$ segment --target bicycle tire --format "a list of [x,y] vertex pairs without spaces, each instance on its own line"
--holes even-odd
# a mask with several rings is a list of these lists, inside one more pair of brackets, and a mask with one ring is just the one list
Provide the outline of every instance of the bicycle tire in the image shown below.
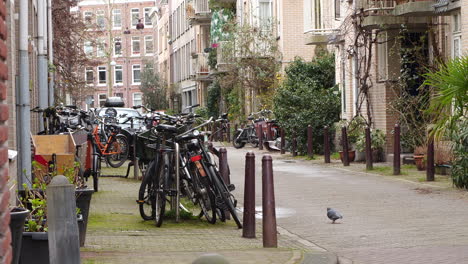
[[128,158],[129,151],[129,147],[128,140],[125,135],[119,134],[115,136],[115,140],[114,141],[110,143],[109,152],[112,152],[120,150],[120,153],[117,154],[107,155],[106,156],[107,163],[113,168],[117,168],[121,167]]
[[163,158],[158,166],[158,175],[156,180],[157,186],[155,196],[155,224],[157,227],[161,227],[163,222],[165,211],[166,196],[165,192],[167,179],[170,175],[169,174],[169,160],[166,154],[163,154]]
[[[208,222],[212,224],[216,224],[216,211],[215,196],[210,186],[206,186],[200,181],[201,177],[197,169],[193,167],[192,169],[193,175],[198,178],[193,182],[197,185],[196,187],[198,198],[199,205],[203,214]],[[201,190],[205,189],[205,191]]]
[[[155,172],[156,162],[152,161],[149,166],[147,170],[140,186],[138,198],[140,216],[146,221],[155,219],[155,200],[153,184],[153,176]],[[148,213],[148,209],[151,211]],[[149,204],[149,209],[148,207]]]
[[[220,177],[219,173],[216,172],[213,166],[209,166],[209,170],[213,177],[212,178],[214,182],[215,187],[219,193],[225,205],[229,211],[232,217],[236,223],[239,229],[242,228],[242,223],[241,223],[239,218],[237,215],[234,203],[235,202],[230,199],[233,199],[232,195],[227,188],[227,187]],[[219,209],[223,210],[223,207]]]
[[243,148],[245,146],[245,142],[242,142],[239,138],[238,140],[239,135],[243,132],[241,131],[236,131],[234,134],[232,143],[235,148],[238,149]]
[[93,170],[92,174],[93,178],[93,187],[95,192],[98,192],[99,188],[99,179],[101,167],[100,157],[98,155],[94,155],[93,158]]

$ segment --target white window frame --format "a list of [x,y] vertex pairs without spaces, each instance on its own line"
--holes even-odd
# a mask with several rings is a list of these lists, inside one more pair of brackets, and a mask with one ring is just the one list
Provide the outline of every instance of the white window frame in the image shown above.
[[[136,92],[132,94],[132,100],[133,106],[141,104],[140,105],[144,104],[143,103],[143,94],[140,92]],[[135,104],[135,95],[139,95],[140,97],[139,101],[141,101],[141,103],[137,104]]]
[[[123,84],[123,65],[115,65],[114,68],[114,82],[115,86],[122,86]],[[121,81],[119,82],[117,82],[117,72],[120,71],[121,73]]]
[[[123,56],[123,47],[122,38],[120,37],[115,37],[113,41],[113,51],[114,57],[119,57]],[[121,43],[120,54],[117,54],[116,51],[116,46],[115,46],[117,41]]]
[[[453,59],[459,57],[463,56],[462,51],[462,24],[461,15],[462,14],[458,13],[452,16],[453,17],[452,21],[453,21],[452,38],[451,47],[452,45],[451,52],[451,56]],[[458,45],[454,44],[458,42]]]
[[[98,103],[99,107],[103,107],[101,106],[101,102],[103,102],[102,105],[104,105],[104,104],[107,99],[107,94],[105,93],[102,93],[98,94]],[[103,100],[102,98],[101,100],[101,96],[104,96]]]
[[[138,19],[140,19],[140,12],[139,8],[131,8],[130,13],[130,20],[131,20],[130,22],[132,27],[135,28],[138,23]],[[135,22],[134,19],[133,15],[136,14],[138,15],[138,17]]]
[[[143,12],[143,18],[145,27],[152,27],[151,14],[151,9],[153,8],[149,7],[145,7]],[[147,15],[149,16],[146,16]]]
[[[148,36],[144,36],[145,54],[146,55],[153,55],[154,53],[154,39],[152,35],[146,35]],[[148,42],[151,42],[152,46],[152,52],[148,52],[147,45]],[[149,39],[151,40],[146,40]]]
[[388,43],[387,45],[388,37],[387,32],[383,32],[379,33],[378,38],[377,38],[379,43],[376,45],[377,49],[377,80],[380,81],[384,81],[388,80]]
[[86,55],[90,56],[94,55],[93,52],[94,54],[94,49],[91,42],[89,41],[85,41],[83,46],[84,52]]
[[[85,67],[85,81],[86,85],[93,85],[94,83],[94,71],[93,67]],[[88,73],[90,72],[92,73],[92,77],[93,77],[91,81],[92,82],[88,82]]]
[[[139,36],[132,36],[131,41],[131,48],[132,52],[131,56],[141,56],[141,41]],[[138,48],[139,46],[138,53],[135,53],[135,47],[134,43],[137,42],[138,42]]]
[[[98,86],[105,86],[107,83],[108,76],[107,75],[107,67],[105,66],[98,66],[97,68],[98,76],[97,80],[98,84]],[[105,74],[105,82],[103,83],[101,83],[100,74],[102,72],[106,73]]]
[[[137,85],[141,84],[141,65],[139,64],[135,64],[133,65],[132,66],[132,84]],[[139,82],[135,82],[135,72],[135,71],[137,66],[140,73],[140,80]]]
[[[122,27],[122,13],[120,9],[116,9],[112,10],[112,23],[113,29],[121,29]],[[120,16],[120,25],[119,25],[116,26],[115,20],[116,22],[116,16]]]
[[86,25],[89,26],[92,24],[92,21],[94,13],[91,11],[85,11],[83,14],[83,20]]
[[102,57],[106,56],[105,41],[104,39],[99,39],[97,43],[97,47],[96,54],[97,57]]
[[[105,14],[104,10],[97,10],[96,13],[96,24],[98,28],[102,30],[105,29],[106,25]],[[99,24],[99,20],[102,16],[103,25],[102,26]]]
[[[273,12],[274,14],[273,5],[273,1],[271,0],[259,0],[258,3],[258,26],[264,30],[271,30],[271,28],[270,27],[273,21]],[[265,20],[269,20],[267,21],[263,21],[262,17],[260,17],[261,5],[265,3],[269,4],[268,5],[268,9],[267,9],[269,13]]]

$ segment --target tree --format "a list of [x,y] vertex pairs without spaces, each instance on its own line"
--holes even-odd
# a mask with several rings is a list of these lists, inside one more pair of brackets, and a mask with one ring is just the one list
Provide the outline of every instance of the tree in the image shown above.
[[335,78],[334,55],[325,53],[316,57],[312,62],[307,62],[297,57],[285,70],[286,74],[285,79],[277,90],[273,100],[275,116],[281,127],[285,129],[289,138],[293,131],[296,133],[298,142],[299,152],[306,153],[307,131],[307,126],[311,124],[314,134],[315,151],[322,151],[323,133],[322,133],[324,126],[332,127],[333,124],[339,120],[341,106],[340,105],[340,97],[334,82]]
[[152,63],[146,62],[141,75],[141,86],[140,88],[143,94],[143,102],[145,106],[151,109],[165,109],[168,107],[167,94],[167,85],[163,78],[161,77],[159,73],[155,71]]
[[[61,95],[68,94],[77,101],[82,101],[87,94],[92,90],[86,86],[85,78],[80,73],[85,73],[85,66],[92,66],[98,64],[87,57],[82,46],[85,41],[89,41],[91,38],[82,19],[80,18],[78,13],[70,13],[70,9],[77,6],[78,0],[67,1],[57,0],[53,0],[52,9],[52,17],[54,26],[53,37],[54,60],[53,65],[49,66],[49,70],[53,70],[56,72],[57,82],[54,84]],[[56,96],[56,103],[64,99],[63,96]]]

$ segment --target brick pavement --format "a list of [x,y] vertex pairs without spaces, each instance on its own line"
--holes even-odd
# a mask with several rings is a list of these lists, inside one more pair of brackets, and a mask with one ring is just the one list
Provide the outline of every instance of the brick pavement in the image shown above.
[[100,178],[100,191],[93,195],[91,206],[90,219],[85,247],[82,251],[83,263],[129,263],[129,259],[134,263],[176,263],[190,263],[198,256],[207,252],[213,252],[220,253],[233,263],[300,263],[304,252],[316,251],[313,245],[300,243],[292,236],[279,234],[279,249],[263,249],[260,225],[257,229],[257,239],[241,239],[241,230],[237,229],[233,221],[213,225],[195,220],[195,222],[178,224],[171,221],[164,222],[161,228],[155,227],[152,221],[145,222],[140,218],[137,205],[135,201],[139,187],[139,182],[130,179],[112,178]]
[[[432,184],[403,181],[398,178],[358,172],[335,165],[327,165],[299,159],[293,159],[289,156],[282,157],[278,154],[272,154],[274,162],[276,205],[288,214],[279,215],[278,225],[297,236],[357,263],[468,263],[468,212],[467,208],[468,192],[441,187]],[[231,166],[232,180],[238,187],[242,188],[245,153],[253,148],[246,148],[238,150],[228,147],[228,156]],[[340,224],[331,225],[326,216],[326,207],[334,207],[343,213],[344,217]],[[256,149],[257,161],[257,205],[261,205],[260,194],[261,189],[260,168],[261,152]]]

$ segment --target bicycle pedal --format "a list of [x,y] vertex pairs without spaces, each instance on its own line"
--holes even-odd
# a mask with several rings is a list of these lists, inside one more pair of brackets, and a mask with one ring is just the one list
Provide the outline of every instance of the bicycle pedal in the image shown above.
[[143,204],[146,202],[143,200],[136,200],[137,204]]
[[227,186],[228,190],[231,192],[235,190],[235,185],[234,184],[230,184],[228,185]]

